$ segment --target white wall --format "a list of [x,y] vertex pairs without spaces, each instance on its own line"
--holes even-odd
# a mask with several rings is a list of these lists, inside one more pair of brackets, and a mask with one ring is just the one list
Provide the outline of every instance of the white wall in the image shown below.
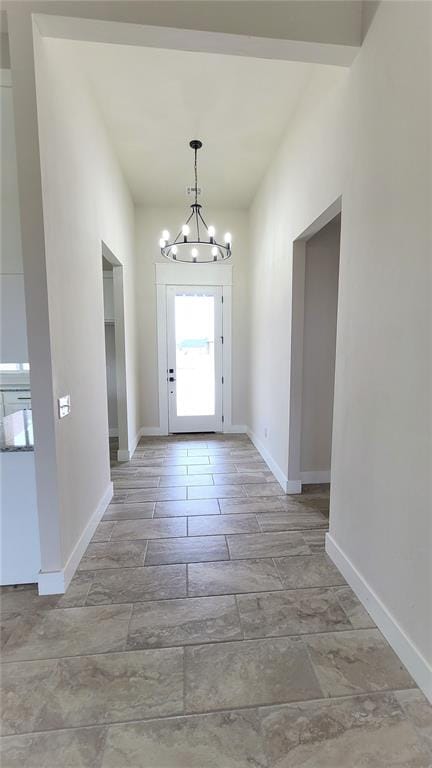
[[[300,469],[302,473],[325,473],[330,471],[331,459],[335,361],[340,239],[340,218],[331,222],[310,239],[306,243],[305,265],[302,397],[301,430],[301,448]],[[316,474],[317,481],[327,479]]]
[[93,100],[80,77],[65,42],[40,38],[36,33],[36,67],[46,253],[46,268],[54,397],[69,393],[71,397],[71,414],[55,424],[61,551],[58,567],[63,568],[79,543],[93,515],[97,514],[110,489],[110,476],[108,446],[107,389],[105,368],[103,291],[101,262],[103,241],[124,266],[125,298],[126,362],[128,384],[128,421],[129,441],[132,446],[138,429],[134,301],[134,211],[132,202]]
[[[184,220],[189,203],[185,199],[185,207],[177,209],[137,209],[136,220],[137,254],[137,306],[139,322],[140,343],[141,425],[150,428],[159,426],[157,343],[155,263],[167,261],[161,256],[158,244],[162,229],[167,228],[173,236],[179,231]],[[237,210],[210,209],[205,211],[207,224],[214,223],[219,232],[231,231],[233,238],[233,294],[232,301],[233,321],[232,344],[232,425],[247,426],[249,385],[248,378],[248,334],[247,330],[248,316],[247,261],[249,252],[248,237],[248,217],[246,212]]]
[[251,303],[251,426],[281,468],[287,473],[289,410],[292,242],[342,194],[342,219],[332,467],[330,531],[347,573],[357,573],[371,600],[374,614],[423,687],[432,696],[430,671],[432,644],[431,587],[432,582],[431,403],[431,133],[431,40],[432,6],[426,2],[380,3],[361,51],[348,74],[330,70],[319,75],[306,93],[295,120],[256,197],[251,214]]
[[0,231],[0,335],[0,362],[28,362],[28,357],[24,287],[24,271],[23,266],[19,206],[18,186],[11,75],[10,70],[0,70],[0,128],[1,150],[1,184],[0,213],[1,224]]

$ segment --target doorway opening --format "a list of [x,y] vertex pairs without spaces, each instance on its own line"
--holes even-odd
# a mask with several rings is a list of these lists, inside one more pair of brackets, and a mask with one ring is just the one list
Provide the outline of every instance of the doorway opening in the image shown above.
[[107,410],[110,456],[111,460],[126,461],[130,459],[128,440],[126,371],[125,354],[124,317],[123,266],[103,242],[102,244],[103,295],[104,313],[105,358],[107,393]]
[[338,298],[341,222],[341,205],[339,200],[294,242],[292,332],[289,463],[288,475],[291,492],[301,492],[307,485],[328,485],[331,481],[331,465]]
[[108,427],[110,454],[110,460],[114,462],[117,458],[117,453],[119,444],[117,393],[116,358],[115,335],[114,300],[113,291],[113,266],[102,256],[103,277],[104,315],[105,347],[105,358],[107,393]]

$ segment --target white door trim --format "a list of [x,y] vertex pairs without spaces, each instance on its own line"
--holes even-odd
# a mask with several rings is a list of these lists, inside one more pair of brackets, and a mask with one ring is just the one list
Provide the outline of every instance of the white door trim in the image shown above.
[[232,326],[232,265],[224,264],[183,264],[157,263],[155,271],[157,302],[157,334],[158,356],[159,423],[160,435],[168,435],[167,352],[167,310],[166,285],[205,286],[222,286],[223,303],[222,318],[224,340],[223,349],[223,370],[224,384],[222,388],[223,410],[223,432],[232,432],[232,426]]
[[330,471],[325,473],[326,480],[318,479],[311,479],[314,474],[316,478],[318,473],[302,473],[300,464],[301,452],[301,423],[303,376],[304,313],[305,292],[306,245],[308,240],[330,222],[337,214],[342,212],[342,197],[338,197],[316,220],[293,241],[293,249],[291,291],[292,301],[290,343],[290,377],[288,462],[287,473],[288,483],[292,493],[301,493],[302,483],[329,482]]
[[115,339],[116,361],[117,403],[119,445],[117,455],[118,461],[128,461],[133,453],[136,446],[131,444],[129,438],[128,411],[128,396],[126,362],[125,318],[124,303],[124,282],[123,265],[102,240],[102,256],[112,264],[114,319],[114,329]]
[[232,285],[232,265],[228,264],[196,264],[178,263],[178,264],[166,262],[167,263],[156,263],[155,267],[156,281],[156,285],[174,285],[197,286],[225,286]]

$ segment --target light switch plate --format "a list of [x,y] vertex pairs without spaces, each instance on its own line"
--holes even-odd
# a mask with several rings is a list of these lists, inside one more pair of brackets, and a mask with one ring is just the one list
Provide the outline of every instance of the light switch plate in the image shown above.
[[70,414],[70,395],[66,395],[58,398],[58,413],[60,419]]

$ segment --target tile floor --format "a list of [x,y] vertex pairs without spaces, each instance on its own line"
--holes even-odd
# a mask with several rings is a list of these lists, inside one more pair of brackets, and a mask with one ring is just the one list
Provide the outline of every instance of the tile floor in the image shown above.
[[321,487],[308,488],[301,496],[286,496],[246,436],[200,436],[143,439],[129,464],[113,464],[114,497],[65,596],[38,597],[34,588],[2,589],[2,768],[301,768],[429,768],[432,764],[432,710],[377,628],[323,550],[328,518],[328,490]]

